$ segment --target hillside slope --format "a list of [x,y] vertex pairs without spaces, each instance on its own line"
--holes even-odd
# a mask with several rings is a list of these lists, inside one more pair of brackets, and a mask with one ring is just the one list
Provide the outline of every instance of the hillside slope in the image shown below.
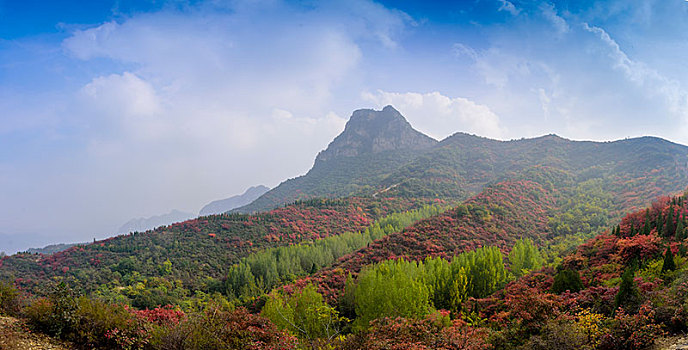
[[0,316],[0,350],[61,350],[76,349],[76,347],[64,341],[55,339],[42,334],[30,331],[24,322],[15,318]]
[[506,181],[487,188],[482,192],[454,209],[428,219],[422,220],[401,232],[391,234],[371,244],[367,247],[342,258],[330,268],[318,272],[314,277],[324,295],[335,298],[342,292],[347,274],[351,273],[355,276],[364,266],[390,259],[403,258],[413,260],[422,260],[429,256],[450,258],[457,254],[484,246],[496,246],[504,250],[509,249],[518,238],[530,238],[537,242],[542,242],[552,236],[547,222],[556,208],[556,202],[552,192],[535,182],[529,181]]
[[[57,279],[71,283],[89,294],[105,284],[114,289],[142,282],[152,289],[160,288],[162,294],[186,293],[181,289],[212,291],[216,282],[225,276],[228,268],[240,258],[261,249],[298,243],[364,229],[378,218],[393,212],[404,211],[421,204],[406,199],[386,198],[348,198],[327,200],[319,199],[300,202],[267,212],[253,215],[239,214],[227,214],[206,216],[145,232],[122,235],[76,247],[51,255],[23,253],[0,258],[0,280],[14,280],[25,289],[40,295],[46,292],[46,284]],[[141,300],[142,303],[163,304],[175,301],[159,295],[151,300]]]

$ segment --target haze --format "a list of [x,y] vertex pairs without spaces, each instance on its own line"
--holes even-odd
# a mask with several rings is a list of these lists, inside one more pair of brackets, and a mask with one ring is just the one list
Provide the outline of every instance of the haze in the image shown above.
[[650,1],[556,2],[489,0],[434,5],[424,1],[172,1],[48,2],[0,0],[0,251],[11,252],[50,243],[84,241],[110,236],[130,218],[163,214],[175,209],[195,213],[208,202],[238,194],[254,184],[272,186],[309,170],[315,156],[340,132],[354,109],[394,105],[417,129],[439,140],[459,130],[501,140],[553,133],[572,139],[608,140],[653,134],[686,145],[688,118],[688,1]]

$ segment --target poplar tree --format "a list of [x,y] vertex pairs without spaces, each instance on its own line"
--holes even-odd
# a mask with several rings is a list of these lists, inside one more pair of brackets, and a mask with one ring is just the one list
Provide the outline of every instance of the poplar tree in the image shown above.
[[515,244],[509,255],[509,261],[512,274],[518,278],[526,274],[530,271],[539,269],[545,261],[531,239],[519,239]]

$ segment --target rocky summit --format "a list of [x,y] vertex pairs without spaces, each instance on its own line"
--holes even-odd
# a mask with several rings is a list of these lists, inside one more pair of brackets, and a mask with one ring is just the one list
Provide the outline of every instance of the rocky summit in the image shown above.
[[321,152],[316,159],[316,163],[322,162],[341,157],[354,157],[364,154],[398,150],[420,150],[432,147],[437,141],[426,135],[412,128],[408,121],[393,106],[386,106],[380,111],[369,109],[362,109],[354,111],[343,132],[330,143],[327,149]]

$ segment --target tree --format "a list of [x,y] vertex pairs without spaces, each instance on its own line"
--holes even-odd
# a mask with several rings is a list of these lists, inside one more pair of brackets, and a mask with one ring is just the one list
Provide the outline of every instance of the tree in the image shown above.
[[618,293],[615,295],[615,308],[623,307],[625,309],[630,312],[635,312],[638,308],[640,304],[640,294],[636,283],[634,279],[635,273],[635,266],[631,266],[624,271]]
[[674,211],[673,207],[669,206],[668,211],[668,213],[666,221],[666,229],[665,234],[667,237],[671,237],[675,232],[674,219],[673,217]]
[[421,270],[416,262],[408,262],[401,259],[382,262],[365,269],[359,274],[355,291],[355,309],[357,317],[355,324],[356,328],[362,329],[367,328],[370,321],[382,317],[393,317],[422,318],[430,312],[431,308],[429,297],[429,290],[420,277]]
[[551,288],[553,293],[560,294],[566,291],[577,292],[584,288],[578,271],[573,270],[569,269],[565,269],[558,272],[555,276],[553,284]]
[[649,209],[646,209],[645,216],[645,222],[642,234],[646,235],[650,234],[651,230],[650,219]]
[[662,267],[662,273],[669,271],[673,271],[677,268],[674,261],[674,257],[670,247],[668,247],[665,253],[664,259]]
[[290,295],[279,291],[275,291],[269,295],[266,303],[262,310],[261,315],[269,319],[281,329],[285,329],[300,338],[311,341],[320,338],[332,339],[340,333],[342,323],[348,320],[339,316],[337,311],[324,302],[322,295],[317,292],[317,288],[313,285],[309,284],[300,291],[295,292]]
[[676,240],[681,241],[685,239],[686,237],[685,227],[683,221],[683,217],[681,217],[678,222],[675,235]]
[[542,265],[544,261],[539,251],[531,239],[519,239],[515,244],[509,255],[509,260],[511,268],[511,271],[517,278],[526,274],[530,271],[539,269]]
[[11,284],[0,281],[0,314],[5,313],[12,316],[16,315],[20,310],[20,306],[19,291]]

